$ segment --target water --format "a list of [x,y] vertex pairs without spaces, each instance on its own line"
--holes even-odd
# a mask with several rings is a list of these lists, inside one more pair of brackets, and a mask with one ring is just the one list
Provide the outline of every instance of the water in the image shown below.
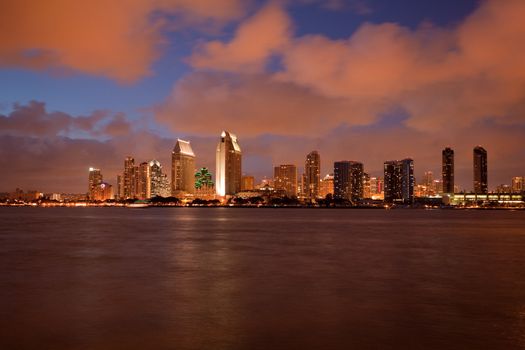
[[0,208],[0,349],[482,349],[525,349],[525,212],[491,211],[464,211],[182,208],[133,209],[123,208]]

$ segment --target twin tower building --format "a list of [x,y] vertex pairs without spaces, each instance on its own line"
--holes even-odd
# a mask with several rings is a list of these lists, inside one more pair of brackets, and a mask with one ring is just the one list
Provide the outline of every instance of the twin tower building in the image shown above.
[[[242,152],[236,136],[228,131],[222,131],[216,151],[215,193],[220,196],[233,195],[241,191],[242,163]],[[171,195],[176,196],[186,194],[194,194],[197,184],[197,191],[203,182],[196,178],[195,155],[189,142],[178,139],[172,152],[171,185]],[[198,174],[202,174],[202,169]]]

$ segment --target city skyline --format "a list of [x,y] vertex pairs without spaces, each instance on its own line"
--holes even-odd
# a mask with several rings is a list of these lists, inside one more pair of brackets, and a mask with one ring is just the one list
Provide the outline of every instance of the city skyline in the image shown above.
[[[472,148],[479,143],[490,152],[489,190],[510,182],[513,176],[523,176],[525,160],[522,143],[525,127],[522,86],[525,81],[522,16],[525,12],[524,1],[473,0],[432,2],[369,0],[284,2],[220,0],[211,3],[189,2],[114,4],[110,7],[98,2],[61,4],[54,2],[44,5],[35,0],[23,3],[9,0],[0,12],[0,19],[10,30],[0,38],[0,118],[0,166],[11,170],[1,175],[0,191],[12,191],[15,187],[79,193],[85,191],[85,172],[90,166],[103,169],[105,180],[116,186],[123,157],[132,154],[138,161],[156,159],[168,169],[175,139],[191,140],[194,152],[199,155],[195,168],[215,169],[216,135],[222,130],[233,130],[243,141],[243,167],[256,178],[271,177],[274,165],[295,164],[303,172],[305,154],[315,149],[322,155],[321,176],[328,174],[334,161],[353,159],[362,161],[369,176],[380,176],[385,159],[415,159],[417,179],[427,170],[440,175],[442,168],[440,151],[448,145],[455,150],[454,185],[470,191],[472,175]],[[23,6],[34,6],[47,16],[34,15]],[[91,22],[102,23],[94,31]]]

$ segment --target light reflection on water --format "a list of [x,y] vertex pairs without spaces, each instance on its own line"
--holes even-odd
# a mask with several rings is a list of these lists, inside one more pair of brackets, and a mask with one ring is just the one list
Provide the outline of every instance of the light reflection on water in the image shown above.
[[523,212],[336,210],[199,208],[160,208],[133,210],[122,208],[27,208],[0,208],[0,348],[97,349],[307,349],[388,348],[463,349],[486,348],[517,349],[525,347],[525,234]]

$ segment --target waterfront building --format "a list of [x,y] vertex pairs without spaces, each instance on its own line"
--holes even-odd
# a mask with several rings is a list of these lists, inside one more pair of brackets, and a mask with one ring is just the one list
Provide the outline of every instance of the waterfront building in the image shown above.
[[195,155],[189,141],[178,139],[172,152],[171,187],[171,192],[173,196],[183,193],[188,194],[192,194],[194,190],[195,159]]
[[454,178],[454,150],[447,146],[442,152],[442,183],[443,187],[442,192],[447,194],[454,193],[455,189]]
[[384,200],[388,203],[393,203],[412,204],[414,200],[414,189],[415,185],[414,172],[414,163],[412,159],[404,159],[402,160],[385,161],[384,166]]
[[244,191],[250,191],[254,190],[255,186],[255,180],[254,176],[248,175],[244,175],[246,176],[242,176],[241,183],[241,190]]
[[474,188],[474,194],[488,194],[488,165],[487,152],[484,148],[480,146],[476,146],[473,151]]
[[123,199],[124,197],[124,184],[123,175],[119,175],[121,174],[117,175],[117,190],[116,199]]
[[338,161],[334,163],[334,198],[350,200],[354,202],[363,199],[364,195],[363,183],[364,169],[362,163],[354,161]]
[[303,196],[307,199],[311,201],[317,199],[319,195],[320,177],[321,164],[320,155],[317,151],[312,151],[307,155],[305,163],[304,179],[303,190]]
[[89,168],[88,189],[88,199],[94,199],[94,192],[96,187],[101,184],[103,180],[102,175],[100,169],[96,169],[96,168],[91,167]]
[[324,198],[329,194],[333,195],[334,191],[334,175],[332,174],[328,174],[320,180],[320,190],[319,197]]
[[297,166],[290,164],[285,164],[274,167],[274,189],[278,191],[282,191],[285,195],[289,197],[293,197],[297,196]]
[[160,196],[161,197],[169,197],[171,194],[170,181],[169,183],[168,177],[163,171],[160,162],[156,160],[152,160],[149,162],[150,174],[150,197]]
[[135,197],[142,200],[145,199],[149,199],[151,196],[151,176],[149,164],[148,162],[144,162],[135,167],[135,188],[136,190]]
[[511,184],[511,188],[513,193],[518,193],[525,192],[525,177],[513,177],[512,180]]
[[91,200],[100,201],[104,201],[113,199],[113,192],[112,185],[102,182],[101,183],[95,186],[92,191],[93,195],[94,196],[90,197]]
[[224,130],[221,134],[219,142],[217,146],[216,153],[216,192],[218,196],[234,195],[241,190],[242,164],[242,153],[236,136]]
[[130,156],[125,158],[124,166],[123,181],[123,199],[136,198],[135,191],[135,171],[134,158]]

